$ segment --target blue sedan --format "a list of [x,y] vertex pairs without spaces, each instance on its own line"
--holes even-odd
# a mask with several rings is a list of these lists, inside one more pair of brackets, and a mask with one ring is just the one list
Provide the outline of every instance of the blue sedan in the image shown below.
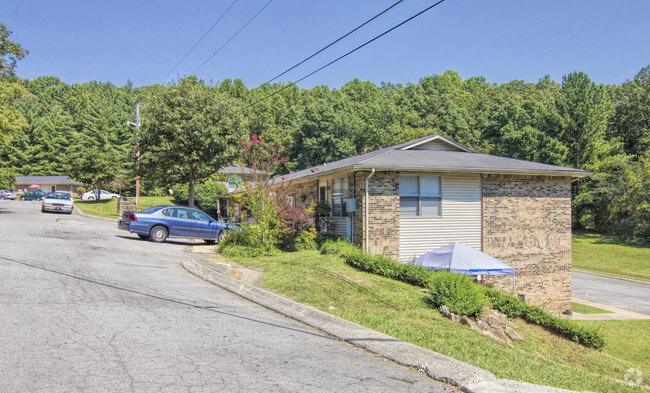
[[137,234],[142,239],[149,239],[155,242],[163,242],[169,237],[202,239],[210,245],[223,239],[228,231],[232,229],[238,230],[238,227],[213,219],[203,211],[191,208],[176,206],[157,206],[138,212],[127,211],[123,213],[122,217],[118,222],[118,228]]

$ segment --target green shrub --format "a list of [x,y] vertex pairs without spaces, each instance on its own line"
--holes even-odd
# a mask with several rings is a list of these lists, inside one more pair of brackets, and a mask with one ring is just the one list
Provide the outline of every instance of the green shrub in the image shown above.
[[80,195],[86,192],[86,188],[79,186],[81,187],[77,187],[76,191],[78,195]]
[[203,183],[198,184],[195,190],[195,203],[200,209],[205,210],[209,210],[216,209],[217,201],[219,197],[227,192],[227,188],[224,184],[215,182],[210,180],[208,180]]
[[[197,183],[195,187],[194,198],[195,205],[202,210],[212,210],[216,208],[216,202],[219,197],[227,192],[226,186],[221,183],[218,183],[208,180],[202,183]],[[189,201],[189,197],[188,184],[177,184],[172,187],[173,193],[173,200],[178,204],[187,205]]]
[[436,306],[445,305],[449,307],[450,311],[460,315],[479,316],[484,306],[489,305],[510,318],[519,317],[568,339],[588,347],[601,348],[606,344],[600,332],[580,326],[571,321],[556,317],[536,306],[527,304],[515,297],[491,288],[485,288],[476,283],[468,276],[444,271],[433,272],[418,266],[399,263],[388,257],[369,255],[354,245],[344,240],[321,235],[316,237],[321,253],[341,256],[349,264],[361,270],[404,282],[431,290],[433,302]]
[[227,257],[243,256],[246,257],[255,257],[267,255],[273,255],[279,251],[274,247],[269,248],[268,244],[262,244],[258,235],[259,229],[257,225],[251,224],[253,225],[242,225],[239,231],[229,231],[227,235],[219,244],[219,252],[223,255]]
[[445,270],[441,270],[433,274],[429,287],[432,293],[432,300],[436,307],[443,305],[448,306],[450,311],[461,316],[479,317],[483,308],[487,303],[482,287],[474,282],[471,278],[466,275],[450,272]]
[[599,331],[578,325],[572,321],[559,318],[552,315],[537,306],[527,304],[513,296],[491,288],[486,288],[485,293],[492,307],[510,318],[519,317],[531,323],[535,324],[559,335],[588,347],[592,347],[598,349],[604,347],[605,343],[604,337]]

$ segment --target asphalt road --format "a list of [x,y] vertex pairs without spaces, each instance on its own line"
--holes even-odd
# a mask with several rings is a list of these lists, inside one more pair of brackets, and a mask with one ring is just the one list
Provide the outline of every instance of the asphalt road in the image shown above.
[[313,329],[248,302],[190,275],[179,266],[181,262],[201,255],[188,252],[189,242],[152,243],[117,229],[114,222],[72,215],[41,214],[39,202],[7,201],[0,201],[0,390],[4,392],[293,392],[440,392],[451,389],[413,370],[407,369],[327,336]]
[[616,278],[605,277],[581,272],[577,271],[573,271],[573,297],[611,306],[638,313],[650,315],[650,285]]

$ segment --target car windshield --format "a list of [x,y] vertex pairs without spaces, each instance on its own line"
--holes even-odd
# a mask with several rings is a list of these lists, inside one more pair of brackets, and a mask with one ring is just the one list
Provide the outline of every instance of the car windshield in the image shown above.
[[65,194],[53,194],[51,193],[46,195],[46,199],[53,199],[66,200],[70,200],[70,196]]

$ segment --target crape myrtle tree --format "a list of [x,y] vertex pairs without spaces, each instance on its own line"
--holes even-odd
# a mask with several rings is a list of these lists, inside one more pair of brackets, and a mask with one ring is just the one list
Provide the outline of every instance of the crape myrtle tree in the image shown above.
[[238,155],[238,143],[244,133],[242,116],[238,113],[235,101],[222,93],[215,87],[207,84],[192,75],[164,87],[160,86],[150,90],[144,98],[145,106],[142,112],[140,143],[143,176],[160,184],[188,183],[188,205],[193,208],[195,183],[216,173],[219,168],[225,166]]

